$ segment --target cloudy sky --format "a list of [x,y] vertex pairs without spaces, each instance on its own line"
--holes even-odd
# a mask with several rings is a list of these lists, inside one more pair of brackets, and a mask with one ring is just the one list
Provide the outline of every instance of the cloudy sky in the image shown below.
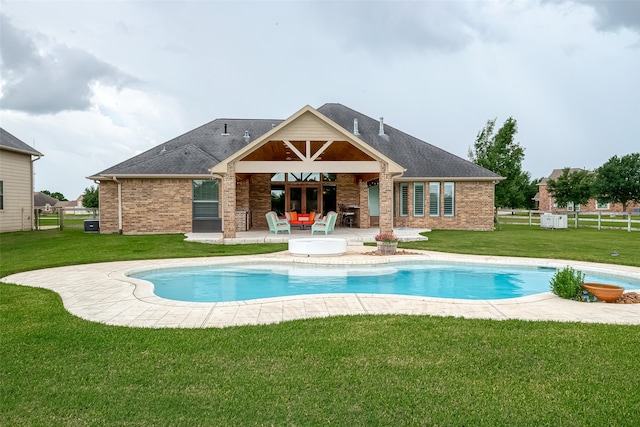
[[518,121],[519,132],[515,139],[526,149],[523,167],[536,179],[564,166],[596,168],[612,156],[640,152],[640,1],[533,0],[529,1],[195,1],[58,1],[0,0],[1,71],[0,76],[0,126],[46,155],[36,163],[36,190],[58,191],[74,200],[93,182],[84,178],[216,118],[250,118],[285,119],[307,104],[317,108],[328,101],[341,103],[426,141],[464,158],[487,120],[496,118],[499,127],[510,115]]

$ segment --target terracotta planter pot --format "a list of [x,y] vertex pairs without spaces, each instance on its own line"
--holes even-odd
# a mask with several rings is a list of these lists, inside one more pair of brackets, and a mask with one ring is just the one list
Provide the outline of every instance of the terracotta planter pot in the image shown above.
[[618,300],[622,296],[624,289],[623,287],[612,285],[596,283],[584,283],[584,288],[595,296],[600,300],[608,302],[614,302]]
[[398,243],[396,242],[390,242],[390,243],[378,241],[377,244],[377,252],[383,255],[394,255],[396,252]]

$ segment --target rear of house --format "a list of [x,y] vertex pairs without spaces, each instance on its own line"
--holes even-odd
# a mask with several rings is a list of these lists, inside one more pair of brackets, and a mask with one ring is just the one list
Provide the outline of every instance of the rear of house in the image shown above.
[[377,227],[384,233],[396,227],[493,230],[494,185],[502,178],[494,173],[385,124],[339,104],[326,104],[317,109],[306,106],[285,120],[249,119],[217,119],[90,177],[99,182],[101,233],[144,233],[222,232],[225,237],[234,237],[237,231],[267,228],[265,213],[272,210],[283,216],[286,212],[326,214],[335,210],[339,215],[338,226]]

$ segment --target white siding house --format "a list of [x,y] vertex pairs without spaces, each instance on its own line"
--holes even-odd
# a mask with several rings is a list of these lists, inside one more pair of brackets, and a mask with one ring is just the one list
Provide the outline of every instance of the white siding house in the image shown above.
[[39,159],[43,154],[39,152],[0,127],[0,232],[31,230],[33,226],[33,162]]

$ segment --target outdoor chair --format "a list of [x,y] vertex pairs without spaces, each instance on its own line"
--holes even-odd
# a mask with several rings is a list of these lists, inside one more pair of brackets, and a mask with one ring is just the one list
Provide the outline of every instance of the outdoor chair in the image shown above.
[[325,220],[317,220],[311,227],[311,232],[312,236],[315,232],[324,232],[326,235],[333,232],[335,224],[337,217],[337,212],[331,211],[326,215]]
[[265,214],[269,228],[269,233],[273,232],[277,235],[279,231],[285,231],[291,234],[290,230],[290,226],[289,222],[285,219],[278,219],[278,218],[275,212],[271,211]]

